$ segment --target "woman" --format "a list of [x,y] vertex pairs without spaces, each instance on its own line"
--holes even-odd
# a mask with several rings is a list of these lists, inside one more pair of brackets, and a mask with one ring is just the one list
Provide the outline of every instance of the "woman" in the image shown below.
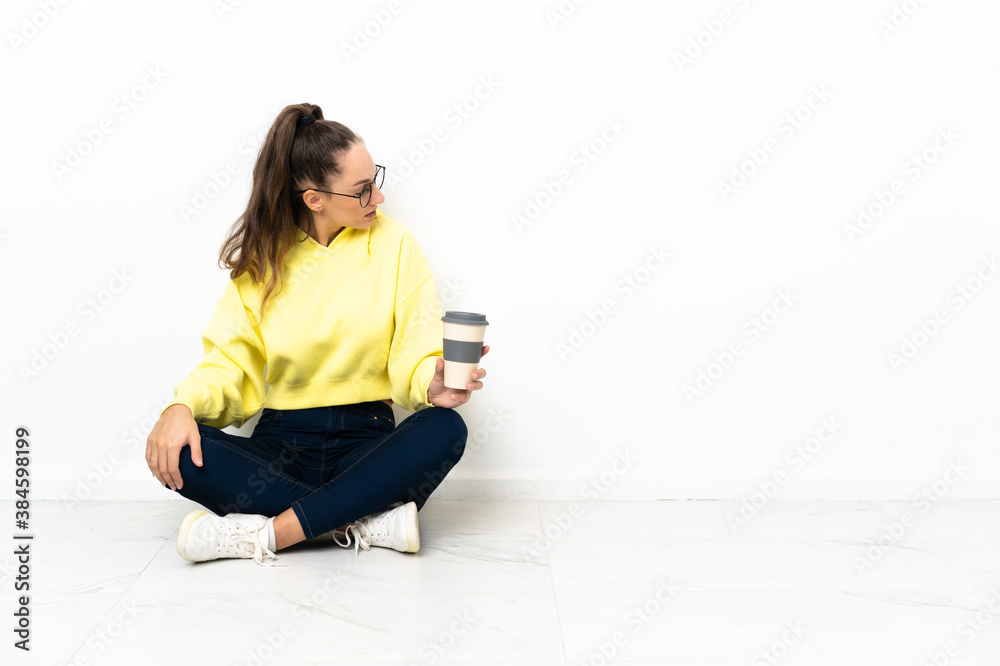
[[[278,550],[330,531],[341,546],[381,546],[412,553],[419,549],[417,511],[463,454],[468,428],[454,408],[467,402],[486,371],[479,367],[464,391],[444,387],[441,314],[432,274],[411,231],[379,210],[384,168],[375,164],[362,139],[342,124],[324,119],[319,106],[298,103],[284,108],[271,127],[255,164],[250,201],[220,250],[220,263],[230,269],[230,282],[202,336],[206,357],[175,389],[176,397],[162,412],[147,440],[146,461],[160,483],[216,513],[195,510],[181,522],[177,552],[192,562],[235,556],[271,566]],[[260,410],[262,415],[250,438],[234,436],[220,430],[230,424],[239,426]],[[392,402],[414,413],[395,427]]]

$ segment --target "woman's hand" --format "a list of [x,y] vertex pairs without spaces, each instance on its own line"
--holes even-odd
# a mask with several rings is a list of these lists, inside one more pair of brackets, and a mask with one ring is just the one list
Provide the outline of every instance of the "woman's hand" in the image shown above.
[[199,429],[190,409],[186,405],[175,404],[163,412],[147,439],[146,458],[148,467],[161,484],[175,490],[181,488],[183,484],[179,469],[180,450],[186,445],[191,445],[191,457],[196,466],[203,466]]
[[[486,376],[484,368],[477,368],[471,375],[472,382],[468,383],[465,390],[448,388],[444,386],[444,361],[443,357],[437,357],[435,373],[428,389],[428,402],[436,407],[453,408],[465,404],[471,397],[472,391],[482,389],[484,384],[480,381],[474,381]],[[482,353],[483,358],[491,347],[484,345]]]

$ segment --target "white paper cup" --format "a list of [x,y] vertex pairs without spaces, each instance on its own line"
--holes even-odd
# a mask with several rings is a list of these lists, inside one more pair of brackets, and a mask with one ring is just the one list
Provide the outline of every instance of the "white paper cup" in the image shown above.
[[482,356],[482,349],[488,324],[484,314],[454,311],[447,311],[442,319],[444,338],[443,344],[444,358],[444,385],[449,388],[466,390],[467,384],[472,382],[471,375],[477,368]]

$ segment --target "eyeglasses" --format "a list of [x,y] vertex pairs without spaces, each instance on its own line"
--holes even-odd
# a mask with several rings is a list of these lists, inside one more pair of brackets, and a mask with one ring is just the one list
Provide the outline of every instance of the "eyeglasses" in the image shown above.
[[340,196],[344,196],[358,199],[361,207],[364,208],[368,206],[372,197],[373,186],[380,188],[383,182],[385,173],[385,167],[381,165],[376,165],[376,174],[373,181],[365,185],[363,190],[358,194],[344,194],[326,191],[312,188],[296,191],[295,194],[300,194],[311,190]]

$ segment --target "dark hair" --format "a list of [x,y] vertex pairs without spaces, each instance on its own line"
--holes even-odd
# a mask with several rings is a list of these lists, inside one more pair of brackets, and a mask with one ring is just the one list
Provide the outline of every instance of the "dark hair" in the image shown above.
[[[230,270],[230,278],[235,279],[247,271],[255,283],[267,283],[261,306],[261,318],[265,303],[275,287],[281,284],[284,258],[296,239],[296,228],[309,219],[310,212],[300,196],[293,196],[291,192],[309,187],[324,187],[330,179],[340,175],[339,156],[362,138],[341,123],[324,119],[320,106],[306,103],[286,106],[277,116],[260,149],[253,171],[252,191],[245,211],[232,226],[220,250],[219,264]],[[316,117],[315,122],[297,126],[299,118],[311,114]]]

